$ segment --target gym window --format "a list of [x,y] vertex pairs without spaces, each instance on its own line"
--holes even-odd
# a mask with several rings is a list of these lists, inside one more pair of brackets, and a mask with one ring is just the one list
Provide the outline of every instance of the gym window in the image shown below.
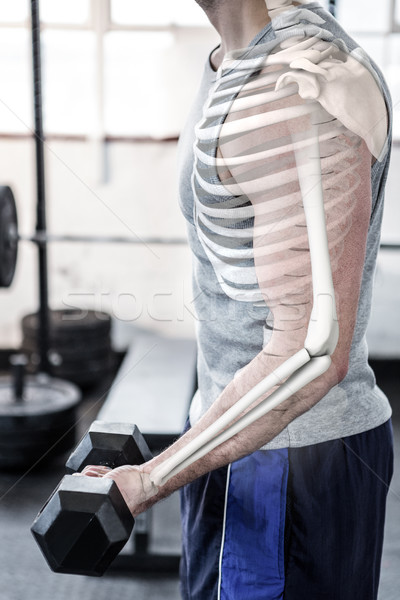
[[[202,10],[191,0],[153,0],[152,4],[131,0],[41,0],[43,99],[45,134],[101,139],[110,138],[143,138],[160,139],[176,137],[179,133],[192,98],[198,86],[198,80],[208,48],[217,40]],[[30,30],[30,0],[0,0],[0,76],[2,83],[2,93],[0,99],[0,134],[30,135],[33,123]]]
[[[45,134],[98,139],[169,139],[178,136],[198,84],[207,52],[218,39],[202,11],[193,0],[153,0],[149,2],[130,0],[40,0],[40,10],[42,23],[44,119]],[[2,85],[0,100],[0,135],[32,135],[32,99],[29,0],[0,0],[0,78]],[[376,0],[336,0],[338,19],[349,32],[371,55],[383,71],[392,93],[394,109],[394,138],[400,140],[400,0],[382,0],[377,8]],[[320,0],[326,8],[330,0]]]

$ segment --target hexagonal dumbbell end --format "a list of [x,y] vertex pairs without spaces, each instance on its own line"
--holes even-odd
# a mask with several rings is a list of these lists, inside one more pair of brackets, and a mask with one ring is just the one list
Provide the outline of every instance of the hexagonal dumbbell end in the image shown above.
[[51,569],[55,572],[96,576],[101,576],[128,540],[134,524],[134,520],[115,482],[110,479],[81,477],[66,475],[37,516],[31,528],[33,534]]
[[[66,475],[58,487],[38,514],[31,528],[33,534],[51,569],[63,573],[93,575],[101,576],[128,540],[134,524],[134,520],[115,482],[108,478],[78,477]],[[137,426],[124,423],[110,423],[95,421],[67,462],[68,472],[80,472],[87,464],[104,465],[114,468],[127,464],[141,464],[153,457]]]
[[151,459],[152,455],[140,431],[135,425],[124,423],[111,423],[99,421],[94,421],[90,428],[69,458],[66,464],[66,468],[68,473],[81,472],[86,465],[106,465],[112,468],[128,464],[135,465],[141,464]]

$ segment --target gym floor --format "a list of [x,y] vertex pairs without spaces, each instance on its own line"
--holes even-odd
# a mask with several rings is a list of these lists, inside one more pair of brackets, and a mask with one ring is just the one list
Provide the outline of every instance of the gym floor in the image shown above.
[[[61,460],[50,467],[33,469],[27,473],[0,473],[0,528],[1,532],[0,559],[1,568],[0,581],[0,600],[51,600],[75,599],[94,600],[104,600],[114,598],[121,600],[177,600],[179,596],[178,579],[176,575],[163,576],[152,573],[145,575],[111,572],[101,578],[93,578],[55,574],[50,571],[40,553],[30,533],[30,526],[39,509],[56,485],[63,474],[63,464]],[[400,469],[398,463],[400,459],[400,382],[396,374],[397,369],[387,369],[378,364],[376,369],[378,382],[392,402],[396,458],[395,473],[388,496],[386,529],[379,600],[398,600],[400,585]],[[158,551],[175,552],[179,550],[179,536],[178,497],[174,496],[158,506],[154,516],[154,530],[153,543]],[[105,391],[99,388],[86,397],[81,407],[79,426],[80,433],[84,431],[95,418],[100,405],[99,399]]]

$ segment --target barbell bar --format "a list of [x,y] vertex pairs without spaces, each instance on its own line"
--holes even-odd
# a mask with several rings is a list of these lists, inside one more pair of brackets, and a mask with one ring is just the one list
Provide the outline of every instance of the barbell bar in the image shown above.
[[9,287],[13,279],[17,262],[19,242],[32,242],[44,248],[48,243],[74,243],[109,244],[156,245],[187,245],[187,239],[178,237],[148,236],[143,237],[134,235],[130,236],[97,235],[81,234],[50,234],[46,231],[37,230],[34,234],[28,235],[20,234],[18,228],[18,218],[14,196],[10,187],[6,186],[0,186],[0,287]]
[[110,244],[131,244],[144,245],[148,244],[163,245],[176,245],[187,244],[187,240],[183,238],[173,237],[156,237],[158,236],[149,237],[119,236],[75,234],[50,234],[46,232],[37,232],[32,235],[24,235],[17,233],[11,235],[19,241],[30,241],[38,244],[57,243],[81,243]]
[[[102,244],[153,245],[187,245],[186,238],[177,237],[149,236],[142,237],[138,236],[121,236],[78,234],[50,234],[45,231],[37,231],[31,235],[20,234],[18,230],[18,217],[13,193],[8,186],[0,186],[0,287],[9,287],[13,280],[17,259],[18,242],[31,242],[43,247],[49,243],[79,243]],[[381,243],[380,248],[386,250],[400,250],[400,244],[391,244]]]

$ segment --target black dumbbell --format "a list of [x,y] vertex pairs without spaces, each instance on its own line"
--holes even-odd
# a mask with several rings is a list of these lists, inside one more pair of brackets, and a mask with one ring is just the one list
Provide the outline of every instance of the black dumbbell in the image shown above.
[[[128,540],[134,524],[134,520],[115,482],[111,479],[66,475],[40,511],[32,525],[31,530],[51,569],[55,572],[96,576],[101,576]],[[67,461],[66,465],[68,473],[79,472],[87,465],[104,465],[114,468],[127,464],[139,465],[151,459],[152,455],[142,435],[136,426],[124,423],[110,423],[95,421]]]

